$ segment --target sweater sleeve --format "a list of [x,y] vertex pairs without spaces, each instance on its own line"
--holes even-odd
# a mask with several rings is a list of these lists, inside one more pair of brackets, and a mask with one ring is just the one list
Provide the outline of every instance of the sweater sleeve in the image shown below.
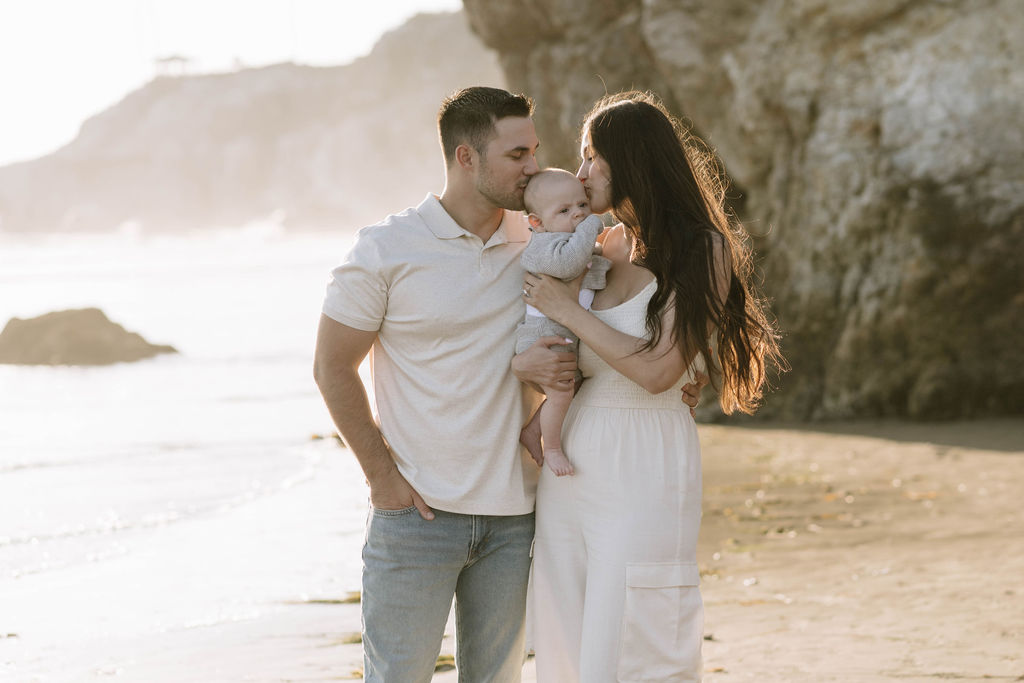
[[591,258],[597,236],[603,228],[603,223],[598,215],[591,215],[578,224],[573,233],[534,233],[522,254],[521,262],[525,270],[534,273],[541,273],[564,279],[572,279],[582,273]]
[[612,265],[610,260],[600,255],[594,255],[590,263],[590,267],[583,279],[581,284],[581,288],[596,290],[604,289],[606,286],[606,276]]

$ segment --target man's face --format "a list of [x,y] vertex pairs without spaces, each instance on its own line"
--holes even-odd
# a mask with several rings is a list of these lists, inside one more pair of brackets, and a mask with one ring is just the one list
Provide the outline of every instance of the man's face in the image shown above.
[[539,144],[532,119],[527,117],[506,117],[495,122],[495,135],[479,155],[480,162],[476,180],[476,190],[498,208],[522,211],[524,190],[530,177],[539,171],[535,153]]
[[536,214],[541,223],[533,228],[538,232],[573,232],[576,226],[591,213],[589,202],[582,184],[571,175],[561,176],[547,182],[538,192],[537,205],[542,207]]

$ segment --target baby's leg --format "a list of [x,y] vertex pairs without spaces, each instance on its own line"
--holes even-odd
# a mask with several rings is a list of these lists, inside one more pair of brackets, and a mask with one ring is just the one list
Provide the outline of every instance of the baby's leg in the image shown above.
[[547,397],[540,409],[540,424],[543,441],[543,458],[545,463],[559,476],[574,474],[574,469],[562,450],[561,435],[562,426],[574,393],[572,389],[558,389],[551,387],[544,387]]
[[543,465],[544,459],[542,449],[542,439],[540,420],[541,408],[538,408],[534,413],[527,424],[522,428],[519,440],[522,445],[525,446],[533,459],[539,467]]

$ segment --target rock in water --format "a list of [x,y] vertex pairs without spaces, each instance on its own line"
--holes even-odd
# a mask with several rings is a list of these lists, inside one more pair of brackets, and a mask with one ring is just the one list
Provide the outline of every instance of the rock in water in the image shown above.
[[140,360],[164,353],[178,353],[172,346],[150,344],[138,334],[126,331],[122,326],[109,320],[97,307],[53,312],[31,319],[12,318],[0,334],[0,363],[30,365],[102,365]]

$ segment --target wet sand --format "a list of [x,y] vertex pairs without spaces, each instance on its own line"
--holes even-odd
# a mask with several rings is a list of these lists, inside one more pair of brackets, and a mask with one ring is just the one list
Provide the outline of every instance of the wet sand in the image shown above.
[[[915,425],[891,422],[818,425],[701,426],[705,486],[704,517],[699,552],[706,609],[705,680],[713,682],[934,681],[1024,680],[1024,419]],[[339,602],[344,595],[294,605],[270,618],[195,630],[193,642],[140,654],[126,674],[131,680],[278,681],[360,680],[361,645],[346,641],[359,631],[358,605]],[[456,671],[437,672],[435,682],[455,683]],[[451,654],[454,640],[449,629],[441,652]],[[524,669],[524,681],[536,681],[532,661]]]

